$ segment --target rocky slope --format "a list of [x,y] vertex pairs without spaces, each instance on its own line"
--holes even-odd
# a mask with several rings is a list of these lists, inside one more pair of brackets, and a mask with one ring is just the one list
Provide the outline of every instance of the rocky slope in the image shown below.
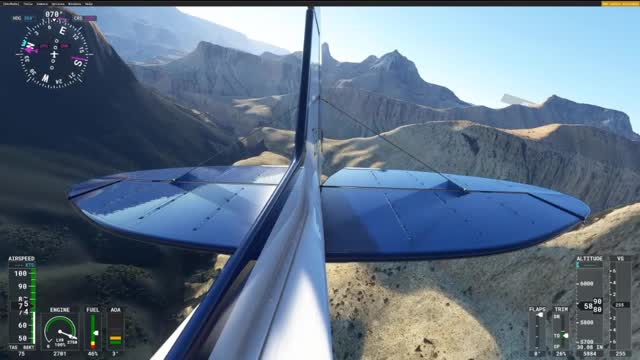
[[[445,121],[403,126],[382,135],[428,164],[443,172],[511,180],[546,187],[572,195],[588,203],[594,212],[623,204],[640,201],[640,144],[592,127],[558,125],[542,128],[512,131],[498,129],[469,122]],[[322,174],[329,176],[344,167],[373,167],[430,171],[376,136],[343,140],[325,139],[323,145],[324,166]],[[292,133],[269,128],[250,138],[247,143],[251,147],[264,147],[268,152],[286,156],[290,153],[290,148]],[[527,137],[518,133],[538,134],[537,138]]]
[[[327,276],[332,322],[334,354],[336,359],[523,359],[527,357],[527,306],[534,304],[567,304],[575,312],[575,256],[583,255],[639,254],[640,247],[640,202],[593,216],[587,224],[546,243],[520,251],[505,254],[458,260],[400,263],[327,264]],[[640,265],[636,263],[633,270],[632,298],[640,297]],[[634,322],[632,326],[632,346],[634,352],[640,350],[640,324]],[[640,311],[636,306],[631,317],[638,319]],[[550,312],[546,318],[546,328],[551,329]]]
[[225,102],[228,98],[239,99],[261,97],[291,93],[299,91],[300,71],[300,65],[299,58],[295,55],[289,55],[281,57],[270,54],[259,56],[205,42],[200,42],[195,50],[184,57],[164,65],[142,66],[132,65],[132,69],[140,81],[149,86],[186,104],[199,107],[208,110],[217,102]]
[[[581,104],[553,95],[537,107],[513,105],[500,109],[493,109],[483,106],[471,106],[460,108],[436,109],[379,95],[362,89],[328,88],[322,93],[326,99],[351,115],[378,131],[387,131],[407,124],[446,120],[467,120],[499,128],[514,129],[532,128],[553,123],[587,125],[606,130],[633,140],[640,140],[639,136],[632,131],[629,118],[625,113],[588,104]],[[357,136],[371,136],[364,128],[348,120],[340,113],[329,106],[324,106],[325,110],[324,116],[328,136],[339,138],[347,138]]]

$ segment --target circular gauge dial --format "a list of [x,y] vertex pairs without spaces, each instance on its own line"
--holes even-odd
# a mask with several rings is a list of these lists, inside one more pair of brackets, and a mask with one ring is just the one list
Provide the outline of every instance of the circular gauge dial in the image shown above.
[[66,347],[78,344],[77,330],[76,326],[72,320],[65,316],[54,316],[47,321],[44,328],[44,338],[47,348],[66,348]]
[[27,32],[21,41],[18,56],[28,81],[48,89],[60,89],[82,81],[82,77],[86,70],[91,56],[87,43],[82,31],[82,23],[76,24],[72,23],[61,13],[56,16],[46,16],[42,21],[35,25],[27,27]]

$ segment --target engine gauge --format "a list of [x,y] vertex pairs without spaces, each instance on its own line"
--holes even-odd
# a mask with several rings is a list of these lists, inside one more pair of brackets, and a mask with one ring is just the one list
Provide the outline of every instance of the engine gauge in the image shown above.
[[79,340],[78,339],[77,314],[71,314],[67,313],[63,314],[54,314],[50,313],[43,316],[43,350],[74,350],[78,349]]

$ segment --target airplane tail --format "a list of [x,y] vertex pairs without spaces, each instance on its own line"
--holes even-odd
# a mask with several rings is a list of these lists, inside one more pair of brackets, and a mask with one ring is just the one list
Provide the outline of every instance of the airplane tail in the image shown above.
[[[290,166],[202,166],[130,172],[101,177],[75,186],[67,193],[71,204],[82,216],[106,231],[143,241],[232,254],[228,262],[199,305],[156,354],[157,358],[200,358],[225,354],[238,354],[234,358],[263,356],[282,358],[284,346],[289,354],[315,354],[322,358],[331,358],[331,343],[324,261],[385,261],[453,258],[493,254],[527,247],[550,239],[584,220],[591,210],[581,201],[553,190],[501,180],[441,173],[434,169],[430,172],[350,168],[341,169],[321,185],[322,161],[322,106],[335,106],[322,97],[320,29],[317,9],[310,7],[306,13],[302,67],[293,157]],[[308,320],[308,333],[298,331],[300,318]]]

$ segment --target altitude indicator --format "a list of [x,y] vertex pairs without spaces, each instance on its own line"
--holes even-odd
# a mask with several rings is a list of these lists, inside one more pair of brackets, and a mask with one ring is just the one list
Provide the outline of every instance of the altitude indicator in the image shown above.
[[82,28],[84,23],[76,24],[70,21],[68,16],[61,11],[46,11],[43,19],[36,24],[27,26],[25,36],[20,40],[19,49],[16,55],[26,76],[26,81],[48,89],[61,89],[82,81],[82,77],[86,70],[92,54],[89,50]]
[[576,270],[577,274],[576,285],[576,305],[577,309],[576,316],[576,355],[581,358],[601,358],[604,354],[604,320],[603,315],[605,307],[603,301],[604,282],[603,279],[604,273],[603,256],[585,256],[578,256],[576,260]]

